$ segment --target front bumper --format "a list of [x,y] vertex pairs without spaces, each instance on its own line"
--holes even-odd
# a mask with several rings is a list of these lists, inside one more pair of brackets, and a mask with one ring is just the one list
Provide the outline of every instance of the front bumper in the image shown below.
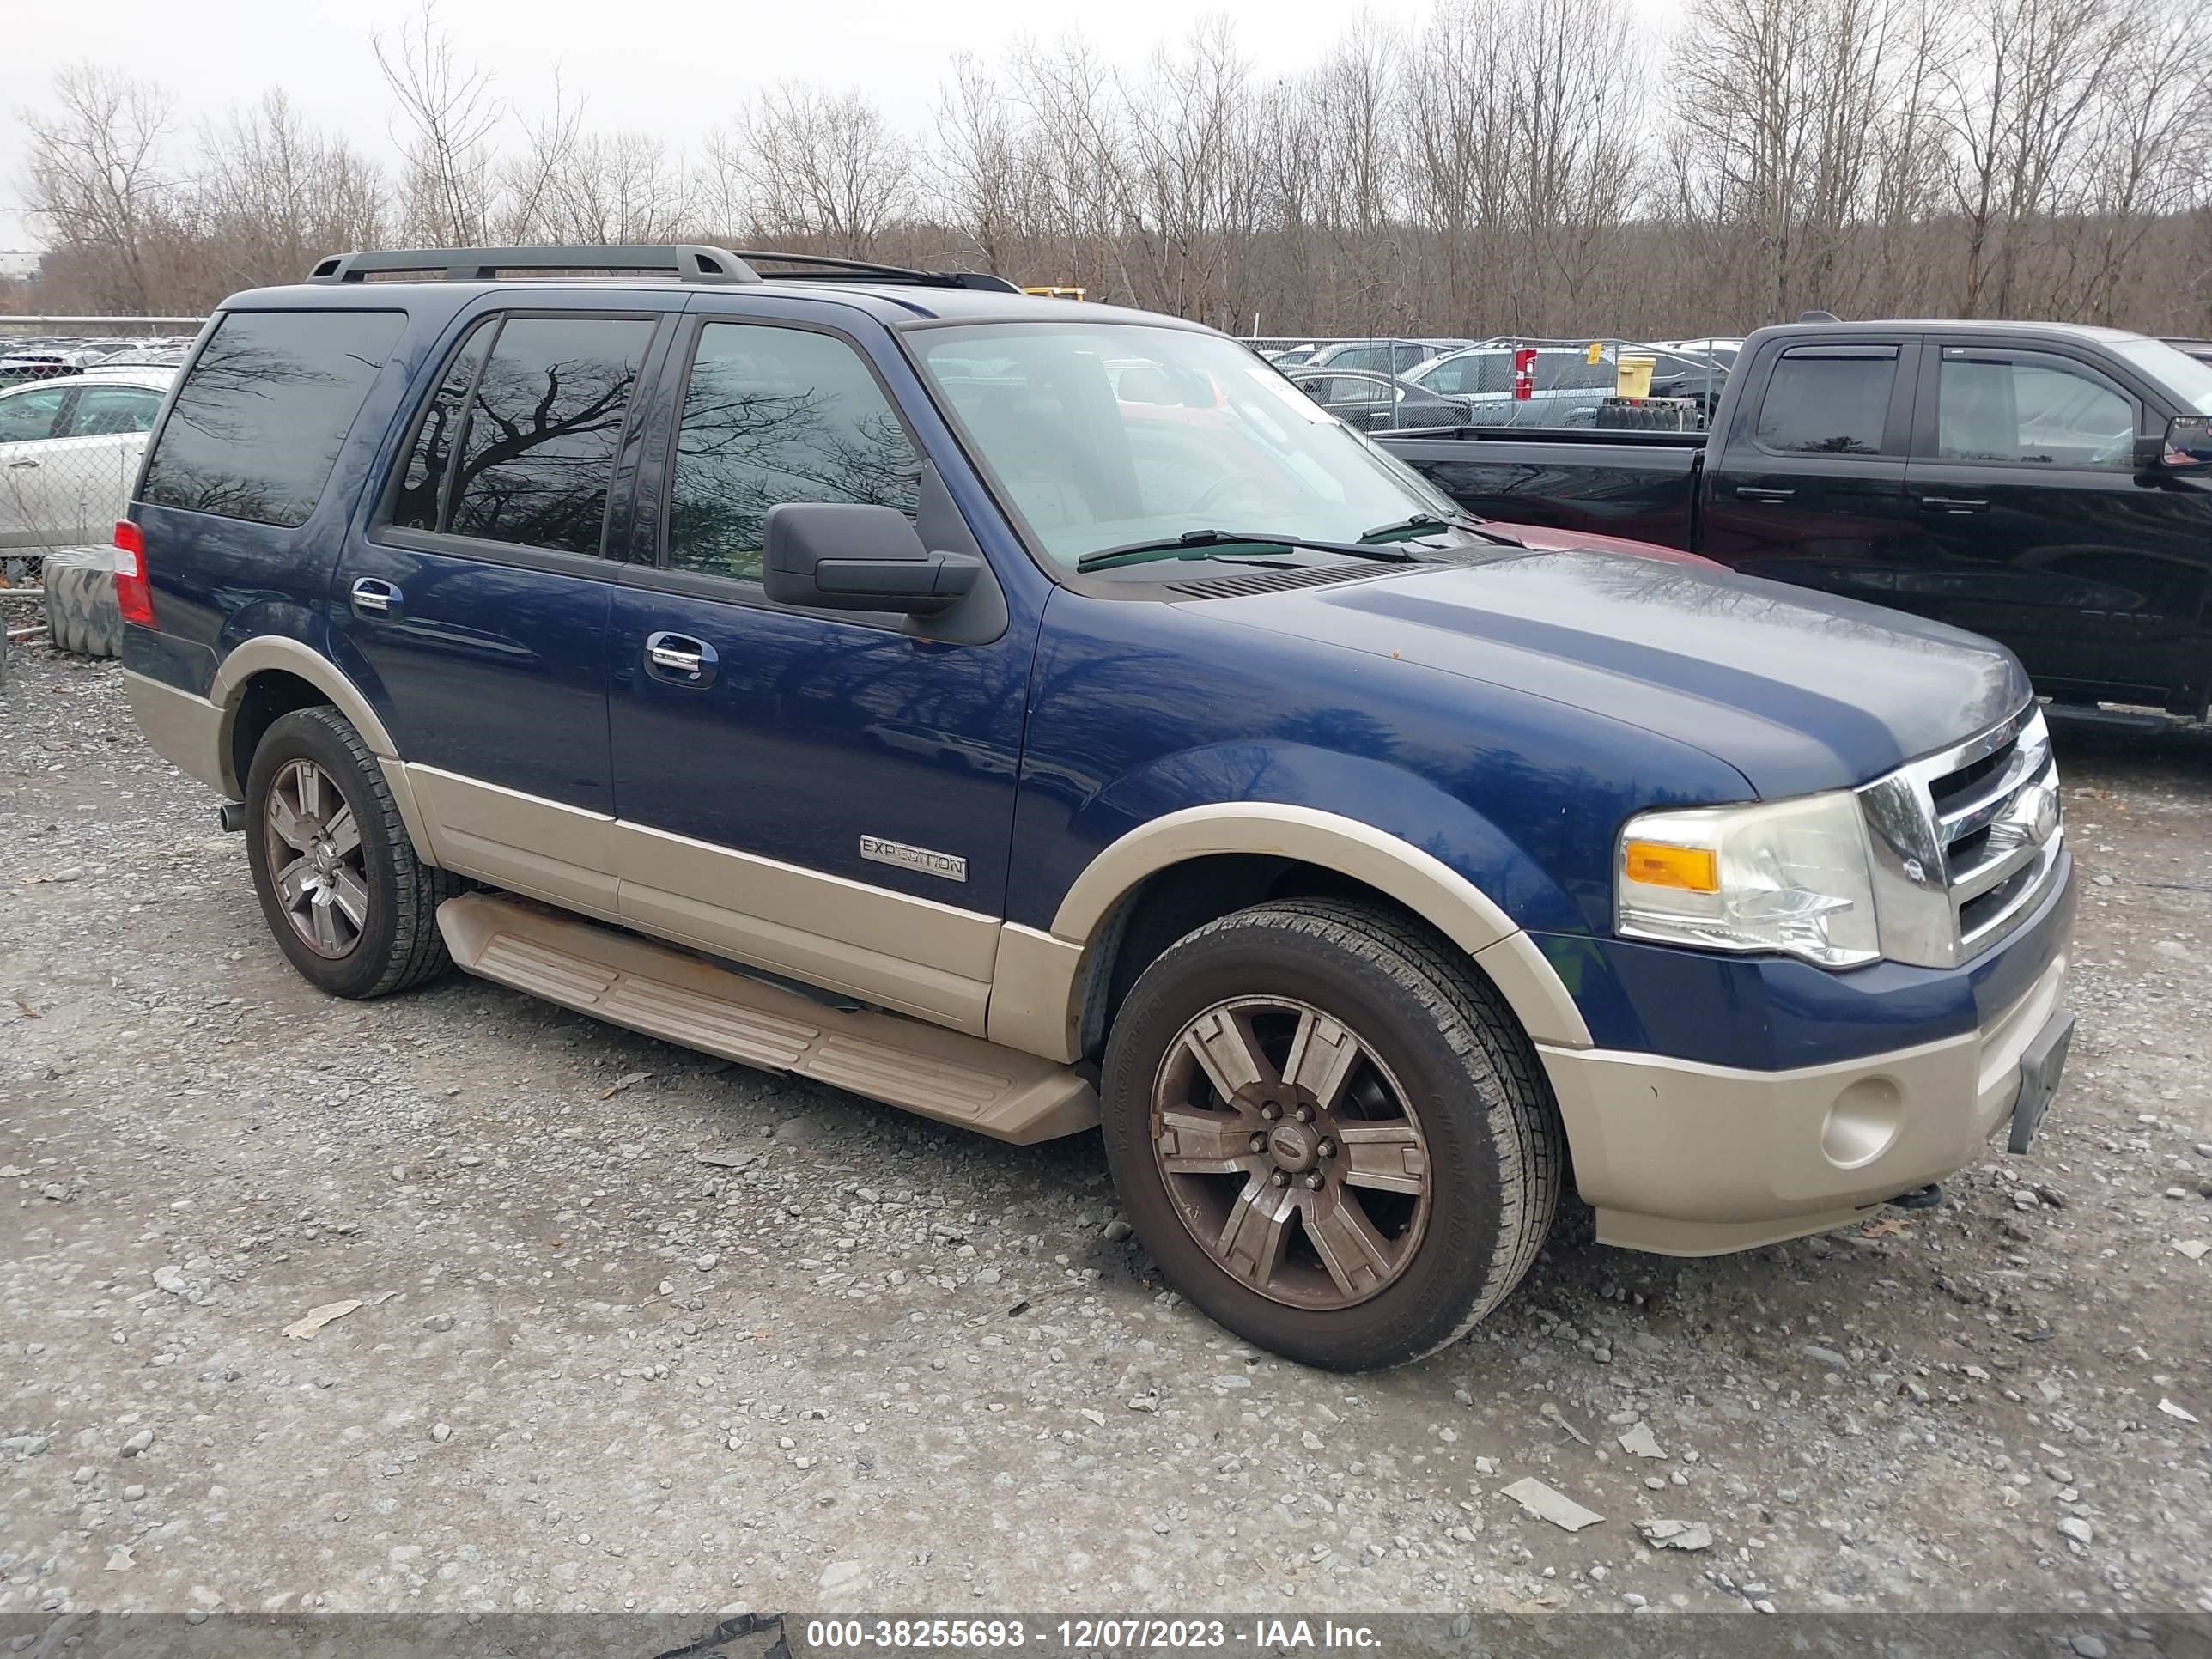
[[1648,1054],[1540,1045],[1540,1053],[1565,1122],[1579,1193],[1596,1211],[1600,1242],[1669,1255],[1703,1255],[1741,1249],[1842,1225],[1887,1199],[1948,1176],[1980,1156],[1989,1138],[2008,1121],[2021,1089],[2021,1059],[2064,1006],[2071,943],[2063,931],[2029,988],[1972,1031],[1891,1051],[1790,1070],[1747,1070]]

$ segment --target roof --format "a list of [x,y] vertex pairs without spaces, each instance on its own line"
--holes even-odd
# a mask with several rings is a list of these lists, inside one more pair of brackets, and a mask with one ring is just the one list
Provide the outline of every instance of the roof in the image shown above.
[[299,284],[242,291],[224,301],[221,310],[406,309],[451,315],[486,294],[618,294],[672,299],[701,310],[743,310],[760,301],[825,303],[865,313],[891,328],[945,323],[1065,322],[1168,326],[1192,331],[1215,332],[1187,319],[1088,301],[910,283],[811,279],[706,285],[625,277],[536,278]]
[[1997,331],[2016,337],[2023,334],[2087,342],[2109,342],[2144,337],[2135,331],[2094,325],[2045,321],[1954,318],[1951,319],[1891,319],[1845,321],[1787,323],[1770,325],[1795,331],[1815,332],[1847,337],[1871,333],[1894,333],[1899,331],[1955,332]]
[[37,377],[0,387],[0,398],[33,388],[46,387],[69,388],[89,384],[136,386],[165,392],[177,377],[178,368],[146,366],[90,369],[56,375]]

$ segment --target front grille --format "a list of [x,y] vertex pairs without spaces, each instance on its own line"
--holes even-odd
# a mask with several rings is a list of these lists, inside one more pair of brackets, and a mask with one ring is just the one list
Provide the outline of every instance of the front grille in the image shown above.
[[2057,774],[2041,711],[2032,704],[2002,725],[1949,750],[1914,763],[1860,792],[1875,847],[1877,893],[1885,953],[1893,959],[1933,966],[1954,966],[1996,945],[2028,915],[2058,868],[2062,843]]
[[1978,784],[2000,769],[2016,747],[2017,738],[1994,752],[1930,781],[1929,791],[1935,808],[1940,813],[1949,811]]

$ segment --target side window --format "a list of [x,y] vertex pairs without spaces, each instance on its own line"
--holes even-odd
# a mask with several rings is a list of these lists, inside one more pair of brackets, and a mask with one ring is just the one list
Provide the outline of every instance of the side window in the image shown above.
[[82,388],[70,415],[64,435],[72,437],[137,434],[149,430],[160,407],[161,393],[151,389],[136,386],[97,385]]
[[70,388],[61,385],[21,392],[0,398],[0,442],[17,442],[43,440],[54,436],[58,416]]
[[354,419],[402,332],[405,316],[396,311],[337,310],[320,312],[233,312],[226,314],[196,359],[155,444],[142,494],[148,503],[287,527],[305,523],[322,494]]
[[448,530],[464,537],[591,555],[600,554],[615,453],[636,379],[656,322],[650,317],[510,317],[502,325],[471,397],[452,489]]
[[486,351],[498,325],[494,320],[479,323],[463,342],[441,378],[420,417],[393,503],[390,521],[398,527],[430,531],[439,529],[446,501],[445,487],[453,445],[463,419],[465,401],[474,386]]
[[763,520],[769,507],[783,502],[835,502],[891,506],[912,519],[917,512],[921,458],[866,363],[850,344],[834,337],[793,328],[714,323],[702,327],[686,390],[672,478],[667,562],[671,567],[750,580],[760,580]]
[[2053,356],[1953,347],[1942,352],[1937,391],[1937,456],[1941,459],[2130,470],[2137,420],[2135,401],[2085,368]]
[[1874,456],[1881,453],[1887,413],[1897,375],[1898,353],[1894,346],[1804,349],[1785,351],[1775,364],[1753,433],[1756,442],[1771,451]]
[[1447,363],[1424,377],[1423,383],[1432,390],[1449,395],[1468,392],[1474,389],[1473,380],[1480,372],[1477,360],[1470,358],[1458,360]]

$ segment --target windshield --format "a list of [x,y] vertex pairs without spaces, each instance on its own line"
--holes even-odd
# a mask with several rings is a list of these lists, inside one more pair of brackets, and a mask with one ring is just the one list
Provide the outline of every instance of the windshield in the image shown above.
[[1420,516],[1456,520],[1466,515],[1407,467],[1319,408],[1270,366],[1226,337],[1165,328],[1071,321],[926,330],[909,337],[925,372],[957,416],[975,452],[1042,553],[1066,568],[1087,553],[1218,527],[1351,543],[1378,526]]
[[2212,416],[2212,367],[2158,339],[2138,337],[2110,342],[2112,349],[2136,366],[2178,397],[2186,410]]

